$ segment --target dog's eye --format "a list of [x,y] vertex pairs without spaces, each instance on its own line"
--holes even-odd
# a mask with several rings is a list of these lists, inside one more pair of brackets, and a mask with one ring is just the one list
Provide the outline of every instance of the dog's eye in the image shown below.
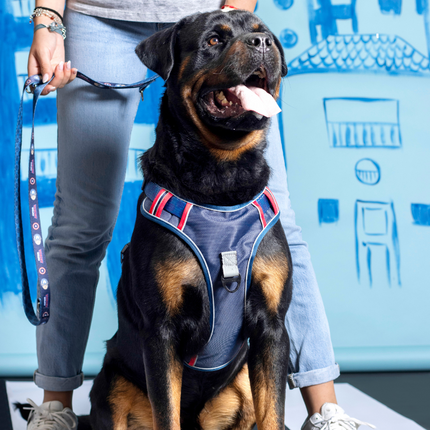
[[218,37],[214,36],[215,37],[211,37],[208,41],[208,43],[210,46],[214,46],[221,42],[220,41]]

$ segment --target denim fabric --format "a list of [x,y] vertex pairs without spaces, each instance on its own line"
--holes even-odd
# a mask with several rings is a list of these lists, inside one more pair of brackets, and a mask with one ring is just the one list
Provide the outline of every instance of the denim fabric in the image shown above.
[[[93,310],[100,265],[110,241],[118,213],[125,176],[130,136],[140,97],[138,90],[99,90],[80,80],[75,81],[58,91],[58,163],[57,186],[52,222],[46,242],[46,256],[52,289],[50,324],[37,327],[38,368],[34,378],[36,384],[43,389],[55,391],[68,391],[79,387],[83,382],[82,366]],[[296,226],[288,195],[284,160],[276,119],[269,133],[268,159],[273,171],[270,187],[275,194],[281,209],[281,218],[291,249],[294,265],[294,290],[293,299],[286,321],[291,340],[290,385],[300,387],[328,381],[338,376],[338,369],[334,360],[327,321],[306,244],[301,237],[300,229]],[[94,79],[110,82],[135,82],[144,78],[147,72],[133,51],[139,42],[167,24],[126,22],[96,18],[66,10],[65,23],[68,32],[66,42],[66,60],[71,60],[73,66]]]

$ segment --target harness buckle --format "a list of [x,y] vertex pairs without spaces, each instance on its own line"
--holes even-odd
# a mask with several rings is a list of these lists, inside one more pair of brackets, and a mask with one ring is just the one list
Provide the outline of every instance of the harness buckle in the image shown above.
[[[228,292],[233,293],[239,289],[241,281],[241,276],[237,264],[237,251],[228,251],[220,253],[221,259],[222,268],[221,281],[223,286]],[[236,282],[237,286],[233,289],[231,289],[227,286]]]

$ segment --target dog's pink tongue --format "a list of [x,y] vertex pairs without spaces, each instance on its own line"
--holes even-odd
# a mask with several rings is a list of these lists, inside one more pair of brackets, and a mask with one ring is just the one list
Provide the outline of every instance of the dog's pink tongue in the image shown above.
[[248,87],[242,84],[237,86],[229,88],[229,91],[233,93],[237,97],[240,99],[243,108],[248,111],[253,111],[266,117],[270,117],[280,112],[281,110],[276,102],[272,96],[267,92],[261,88],[255,87]]

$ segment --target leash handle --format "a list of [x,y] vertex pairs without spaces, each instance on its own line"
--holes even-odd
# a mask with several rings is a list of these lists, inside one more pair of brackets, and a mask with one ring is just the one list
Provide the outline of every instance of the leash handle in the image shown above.
[[[24,85],[19,109],[16,132],[15,143],[15,164],[14,187],[15,221],[15,230],[21,277],[22,287],[23,306],[28,319],[33,325],[40,325],[48,322],[50,314],[50,288],[42,237],[37,189],[34,141],[34,118],[37,102],[40,95],[43,90],[51,81],[53,77],[46,83],[42,83],[42,77],[35,75],[27,79]],[[33,91],[33,111],[32,126],[29,161],[28,184],[28,197],[29,201],[32,244],[36,263],[37,275],[37,308],[35,313],[32,303],[25,260],[21,207],[20,202],[21,192],[20,188],[22,140],[22,129],[24,92],[31,88]]]
[[[33,75],[26,80],[23,88],[18,115],[15,139],[15,163],[14,186],[14,205],[15,231],[21,277],[23,305],[28,320],[35,326],[46,324],[50,316],[50,304],[51,298],[50,287],[42,236],[37,187],[34,138],[34,121],[37,102],[43,90],[53,79],[54,75],[44,84],[40,75]],[[37,290],[36,313],[34,309],[31,297],[25,259],[21,204],[20,205],[21,191],[21,164],[22,142],[23,102],[25,92],[33,94],[32,130],[30,147],[28,181],[28,192],[31,232],[32,242],[37,272]],[[131,84],[121,84],[95,81],[79,71],[77,77],[101,89],[124,89],[139,88],[143,101],[143,92],[151,83],[157,79],[158,74],[144,80]]]

